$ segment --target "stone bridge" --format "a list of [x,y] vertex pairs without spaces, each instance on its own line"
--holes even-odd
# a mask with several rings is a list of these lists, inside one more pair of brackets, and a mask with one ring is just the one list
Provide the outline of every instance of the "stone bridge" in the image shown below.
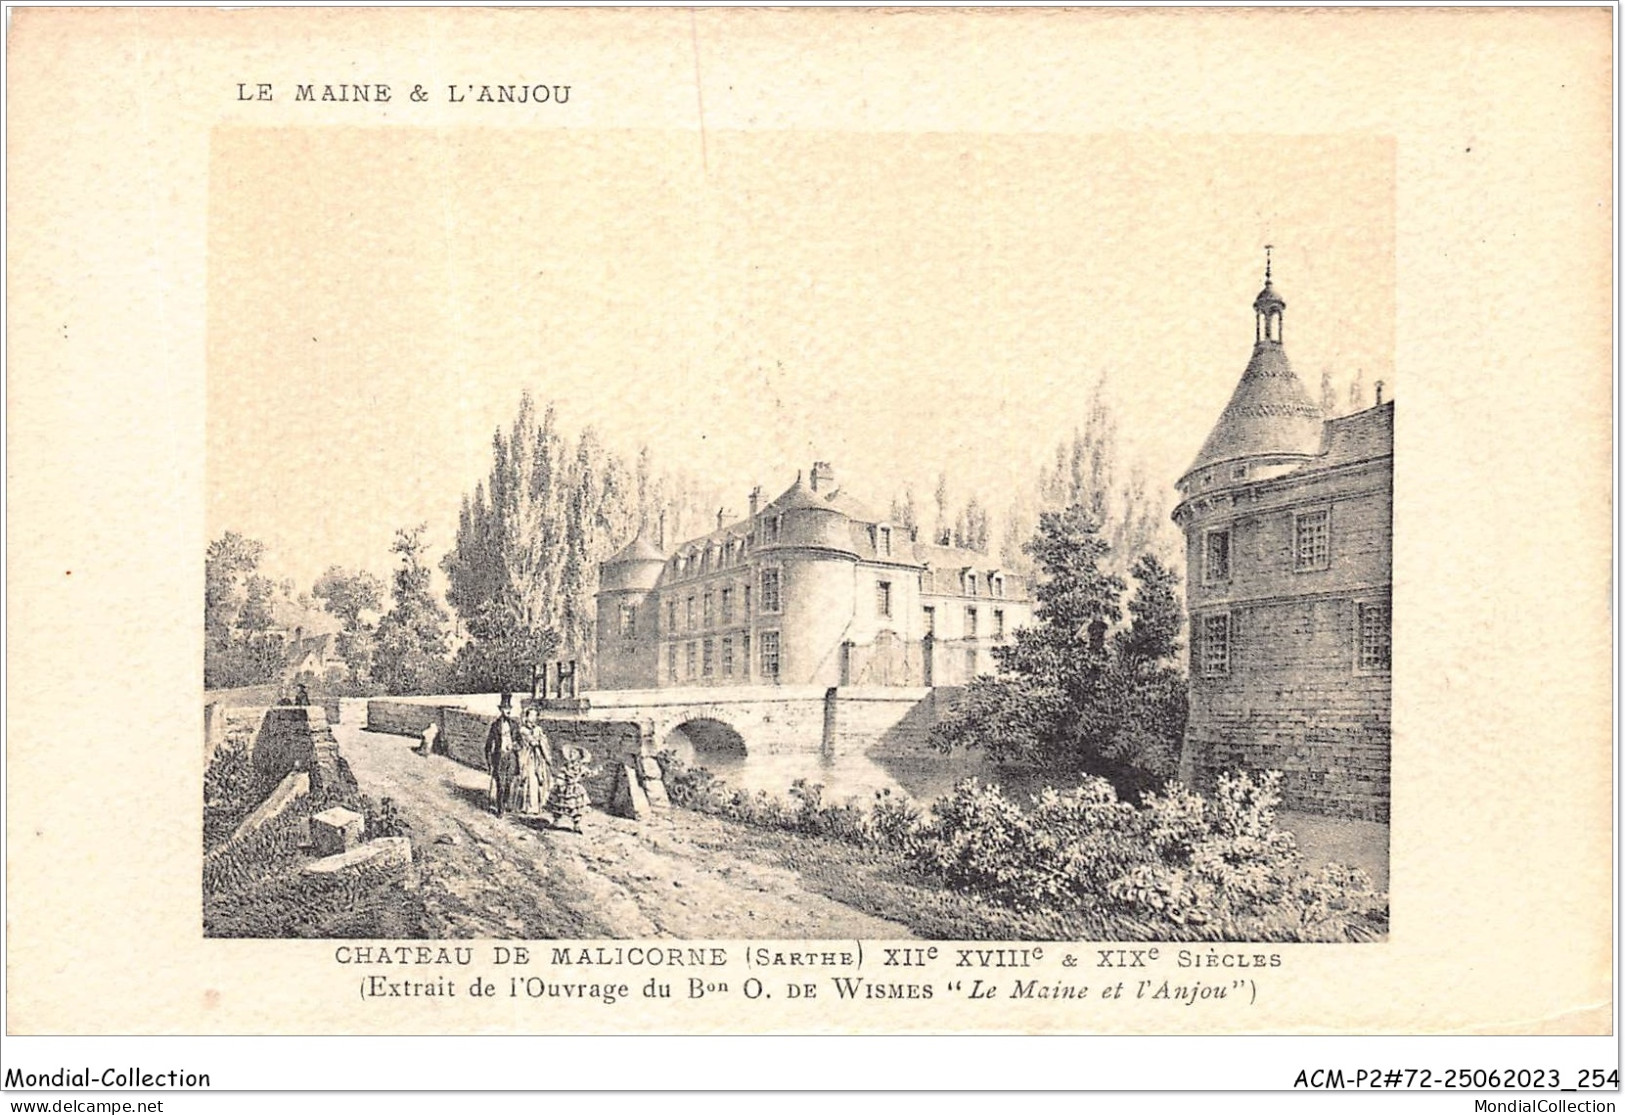
[[[521,702],[538,706],[545,718],[602,755],[634,750],[651,755],[668,748],[702,757],[741,759],[769,755],[814,754],[831,760],[855,753],[892,757],[922,757],[931,754],[926,739],[942,708],[960,691],[945,688],[740,686],[590,691],[573,698]],[[496,713],[496,694],[374,699],[367,701],[367,726],[373,730],[416,736],[430,723],[436,723],[451,755],[477,764],[485,730]]]

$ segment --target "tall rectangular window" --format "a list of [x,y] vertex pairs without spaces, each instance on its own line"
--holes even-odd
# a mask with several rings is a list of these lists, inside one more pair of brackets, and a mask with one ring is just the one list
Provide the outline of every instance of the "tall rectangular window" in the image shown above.
[[933,607],[925,607],[923,610],[923,617],[924,635],[935,637],[936,619],[936,609]]
[[721,675],[726,678],[732,678],[734,670],[734,642],[732,636],[724,636],[721,641]]
[[1001,639],[1005,637],[1005,612],[1001,609],[996,609],[993,614],[994,637]]
[[675,633],[678,629],[677,612],[677,602],[674,600],[667,603],[667,634]]
[[763,569],[761,576],[761,610],[765,613],[776,613],[780,611],[781,603],[781,592],[780,569]]
[[619,623],[621,637],[628,639],[633,638],[637,635],[636,624],[636,604],[621,604],[619,610]]
[[748,618],[751,613],[751,585],[747,583],[743,587],[742,607],[743,617]]
[[723,588],[720,593],[721,622],[727,624],[733,622],[733,588]]
[[677,644],[673,643],[668,646],[667,653],[667,674],[669,682],[676,683],[679,679],[679,664],[678,660],[679,654]]
[[1298,572],[1326,569],[1329,565],[1329,509],[1323,509],[1301,512],[1294,515],[1295,551],[1295,568]]
[[879,551],[881,556],[890,556],[892,552],[891,539],[891,529],[888,527],[879,527]]
[[979,596],[978,581],[977,573],[972,572],[967,574],[966,581],[967,594],[971,596]]
[[706,591],[703,597],[703,616],[704,626],[708,628],[712,627],[714,623],[714,611],[713,607],[714,595],[712,591]]
[[691,596],[686,599],[685,614],[685,626],[687,630],[692,631],[696,628],[696,598]]
[[1231,575],[1231,535],[1229,529],[1208,531],[1205,536],[1204,557],[1204,581],[1208,583],[1228,581]]
[[685,675],[688,680],[692,680],[696,677],[697,659],[697,644],[691,641],[686,644],[685,658],[686,662],[686,671]]
[[1231,667],[1231,617],[1227,612],[1203,617],[1201,631],[1201,672],[1204,677],[1215,677],[1229,675]]
[[761,661],[761,676],[766,679],[778,680],[780,668],[779,632],[762,632],[759,637]]
[[892,586],[890,582],[882,581],[877,583],[876,608],[877,616],[889,618],[892,614]]
[[751,635],[747,632],[741,636],[741,676],[748,680],[750,676],[751,662]]
[[976,607],[967,607],[965,611],[965,636],[968,638],[976,638],[978,633],[978,612]]
[[1391,670],[1391,605],[1387,602],[1360,602],[1358,606],[1359,640],[1359,664],[1362,671],[1387,672]]
[[706,638],[702,645],[702,676],[708,678],[713,676],[714,670],[714,639]]

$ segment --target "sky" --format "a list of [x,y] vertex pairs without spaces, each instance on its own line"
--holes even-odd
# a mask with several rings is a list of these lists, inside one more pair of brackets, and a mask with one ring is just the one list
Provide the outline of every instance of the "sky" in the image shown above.
[[522,390],[555,404],[565,429],[594,425],[609,446],[630,456],[647,443],[658,468],[682,468],[725,491],[730,512],[742,514],[752,485],[776,495],[815,459],[833,461],[844,487],[880,508],[911,484],[923,506],[944,470],[958,499],[974,491],[997,511],[1033,483],[1100,383],[1118,422],[1124,465],[1139,464],[1168,501],[1247,363],[1266,243],[1272,244],[1289,357],[1315,398],[1326,369],[1343,392],[1355,374],[1394,393],[1394,145],[1382,136],[1054,135],[438,129],[392,128],[219,129],[210,158],[207,535],[236,530],[267,543],[266,571],[306,587],[332,563],[387,573],[395,528],[426,521],[434,557],[451,544],[459,500],[488,472],[492,431],[511,422]]

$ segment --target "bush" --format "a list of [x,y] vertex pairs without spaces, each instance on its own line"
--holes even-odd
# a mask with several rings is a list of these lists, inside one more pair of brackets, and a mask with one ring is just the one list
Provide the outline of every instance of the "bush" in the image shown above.
[[1386,921],[1387,901],[1363,871],[1336,864],[1308,873],[1291,834],[1277,827],[1274,811],[1280,796],[1280,774],[1223,776],[1209,798],[1172,783],[1162,794],[1147,794],[1141,807],[1121,800],[1108,780],[1089,776],[1071,790],[1044,789],[1024,809],[996,786],[969,779],[932,803],[929,818],[908,800],[881,790],[867,806],[850,798],[838,804],[826,803],[824,785],[797,779],[785,800],[760,791],[733,790],[704,768],[690,767],[669,750],[659,755],[669,796],[675,805],[762,827],[783,829],[892,853],[958,891],[986,899],[1023,914],[1094,910],[1153,938],[1260,939],[1266,940],[1359,939],[1380,936]]
[[1114,788],[1102,778],[1087,778],[1077,788],[1062,793],[1048,788],[1032,799],[1032,809],[1024,811],[998,788],[969,780],[958,783],[952,793],[932,804],[932,823],[916,845],[914,861],[956,886],[975,891],[1020,911],[1102,900],[1108,882],[1151,857],[1138,810],[1118,800]]
[[245,748],[221,747],[215,753],[205,769],[203,829],[205,847],[214,847],[229,837],[236,827],[259,804],[276,784],[267,780],[254,767]]

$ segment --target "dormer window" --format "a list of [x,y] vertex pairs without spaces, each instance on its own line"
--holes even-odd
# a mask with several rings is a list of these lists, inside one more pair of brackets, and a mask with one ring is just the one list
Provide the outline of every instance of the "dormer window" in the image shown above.
[[974,572],[967,572],[966,577],[966,589],[967,595],[974,596],[979,595],[978,575]]
[[879,536],[878,551],[881,556],[890,556],[892,552],[892,533],[889,527],[881,526],[878,531]]

